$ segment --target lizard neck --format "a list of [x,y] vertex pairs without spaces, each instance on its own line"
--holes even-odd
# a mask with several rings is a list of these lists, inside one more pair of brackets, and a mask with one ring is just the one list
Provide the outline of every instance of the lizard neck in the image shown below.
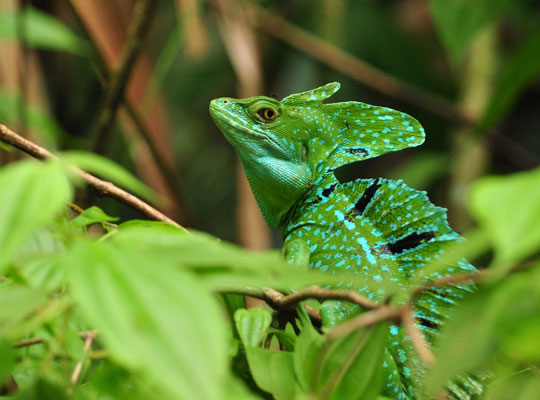
[[302,196],[311,185],[311,174],[307,166],[304,164],[267,157],[254,158],[240,156],[247,178],[258,204],[267,223],[272,227],[278,227],[283,224],[289,211]]

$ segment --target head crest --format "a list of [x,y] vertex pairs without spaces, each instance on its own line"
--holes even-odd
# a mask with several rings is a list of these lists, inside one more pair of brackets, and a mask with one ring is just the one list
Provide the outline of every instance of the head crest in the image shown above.
[[339,82],[332,82],[320,87],[307,91],[300,93],[290,95],[283,99],[282,102],[284,104],[294,104],[310,102],[321,102],[326,99],[330,97],[339,90],[340,86]]

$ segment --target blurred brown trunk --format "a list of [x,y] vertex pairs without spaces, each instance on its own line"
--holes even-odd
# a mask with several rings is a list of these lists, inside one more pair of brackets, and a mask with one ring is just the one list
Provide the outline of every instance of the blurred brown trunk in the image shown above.
[[[239,83],[238,91],[239,97],[248,97],[261,94],[263,89],[262,76],[262,70],[256,41],[251,27],[244,22],[245,15],[244,11],[237,3],[230,0],[214,0],[218,10],[217,16],[219,28],[230,60],[236,73]],[[262,215],[247,181],[243,168],[238,161],[237,188],[238,197],[237,212],[237,223],[240,243],[247,248],[257,250],[263,250],[270,247],[270,231]],[[260,300],[248,299],[248,307],[261,304]]]
[[[471,183],[486,172],[489,159],[489,152],[483,137],[479,137],[473,129],[466,127],[452,133],[453,147],[453,160],[450,187],[450,197],[451,205],[449,215],[452,225],[459,231],[464,231],[471,227],[472,221],[466,206],[469,189]],[[460,105],[463,112],[477,120],[482,116],[490,99],[493,85],[496,66],[497,46],[496,27],[492,26],[486,30],[475,39],[471,46],[462,77],[462,89]]]
[[[48,109],[48,103],[44,88],[43,76],[39,62],[35,52],[18,41],[8,41],[4,40],[0,42],[0,76],[0,88],[7,93],[18,96],[21,102],[21,107],[18,113],[25,112],[25,107],[32,106],[40,106],[41,108]],[[28,122],[24,115],[19,115],[18,121],[2,121],[11,123],[13,128],[33,141],[50,146],[52,143],[44,143],[42,132],[35,132],[28,126]],[[0,10],[5,11],[16,11],[22,5],[20,1],[16,0],[0,0]],[[13,152],[4,154],[3,158],[5,162],[14,160],[19,157],[18,153]]]
[[[125,0],[95,0],[91,1],[81,0],[70,0],[74,9],[85,26],[109,70],[113,70],[117,64],[124,45],[131,13],[132,2]],[[169,182],[160,169],[158,164],[145,142],[140,140],[133,123],[125,112],[119,112],[119,120],[124,132],[134,144],[134,154],[133,158],[138,173],[147,184],[165,197],[167,204],[162,207],[167,214],[174,219],[182,220],[184,216],[181,209],[180,200],[174,188],[179,182]],[[149,134],[147,140],[151,141],[157,155],[170,171],[176,170],[172,151],[170,124],[163,101],[158,97],[154,103],[154,107],[145,114],[142,122],[145,129]],[[147,84],[152,76],[152,69],[151,60],[143,50],[136,63],[126,91],[128,101],[136,111],[140,108]]]

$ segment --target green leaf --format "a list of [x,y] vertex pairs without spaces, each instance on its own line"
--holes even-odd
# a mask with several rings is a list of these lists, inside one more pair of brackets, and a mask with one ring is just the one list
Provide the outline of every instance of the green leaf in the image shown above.
[[531,373],[529,374],[523,374],[516,376],[512,376],[503,380],[496,380],[488,386],[486,396],[483,398],[491,400],[506,400],[510,399],[515,400],[535,400],[540,392],[540,377],[536,374]]
[[365,400],[376,399],[382,390],[383,380],[383,358],[388,335],[388,324],[382,323],[368,330],[356,331],[338,340],[332,344],[323,362],[319,383],[319,393],[324,392],[331,389],[328,399],[344,400],[353,399],[360,399]]
[[285,400],[294,399],[297,391],[297,387],[293,365],[293,353],[281,351],[276,351],[255,347],[247,347],[246,352],[249,366],[255,382],[261,389],[270,393],[278,400]]
[[23,161],[0,170],[0,228],[0,271],[5,264],[9,262],[18,249],[34,231],[52,219],[55,213],[59,211],[69,199],[71,190],[67,181],[61,164],[57,162],[49,162],[42,164],[31,161]]
[[[0,303],[2,306],[0,309],[0,322],[4,324],[7,319],[15,319],[19,320],[24,318],[28,314],[32,312],[44,304],[48,300],[46,295],[42,290],[28,288],[21,286],[5,286],[0,288]],[[2,332],[5,326],[0,325],[0,332]]]
[[540,267],[508,277],[491,287],[480,291],[456,308],[443,328],[439,342],[439,347],[436,351],[437,362],[429,373],[425,387],[431,393],[436,393],[454,377],[461,373],[472,373],[490,369],[491,364],[497,359],[502,366],[514,357],[522,357],[522,360],[531,363],[538,362],[539,353],[536,347],[540,331]]
[[10,343],[0,340],[0,382],[4,382],[10,373],[16,362],[16,355],[15,351],[13,347]]
[[373,287],[375,291],[384,287],[388,293],[393,293],[397,285],[391,281],[375,282],[357,274],[346,272],[330,274],[320,271],[298,269],[287,263],[278,251],[258,252],[254,253],[235,245],[222,241],[210,235],[190,230],[191,235],[177,228],[161,223],[143,223],[123,223],[111,238],[116,243],[130,248],[134,246],[158,259],[162,259],[166,262],[175,262],[180,266],[190,268],[199,273],[205,284],[220,291],[224,288],[248,286],[271,286],[278,290],[293,290],[312,285],[338,284],[344,281],[350,282],[361,287]]
[[540,168],[507,176],[493,176],[480,179],[472,187],[469,202],[469,207],[471,212],[482,226],[484,233],[488,235],[495,247],[496,257],[494,263],[507,263],[520,260],[537,251],[540,245],[540,185]]
[[94,224],[99,223],[109,222],[118,220],[120,218],[108,216],[103,210],[96,206],[93,206],[85,210],[72,220],[69,222],[75,227],[83,227]]
[[55,382],[53,382],[43,377],[38,377],[30,386],[20,390],[14,398],[17,400],[59,400],[68,399],[66,389]]
[[71,271],[71,281],[72,295],[81,306],[91,323],[98,330],[107,350],[113,359],[159,384],[172,398],[201,399],[220,399],[226,374],[228,340],[222,313],[216,299],[189,274],[166,263],[157,263],[143,252],[135,248],[123,251],[104,242],[94,243],[85,242],[78,245],[66,255],[66,265]]
[[[27,119],[28,127],[37,137],[43,145],[54,149],[59,138],[65,138],[67,134],[51,113],[40,105],[27,103],[22,105]],[[20,104],[22,100],[18,94],[6,92],[0,88],[0,118],[5,125],[19,123],[20,115]]]
[[324,337],[317,332],[311,325],[306,325],[303,329],[296,341],[294,353],[294,369],[300,386],[305,392],[314,391],[317,381],[318,376],[314,376],[315,367],[322,361],[321,352],[322,348],[325,343]]
[[135,177],[126,169],[112,161],[96,154],[82,151],[69,151],[61,154],[61,158],[88,172],[91,172],[111,181],[118,186],[121,186],[149,200],[155,200],[157,195],[149,188]]
[[240,309],[235,312],[234,317],[237,330],[244,346],[247,347],[257,347],[264,336],[265,336],[266,332],[272,321],[272,317],[269,312],[259,307],[255,307],[250,309]]
[[459,63],[462,59],[472,39],[486,26],[492,21],[500,16],[512,2],[511,0],[477,0],[473,1],[463,0],[430,0],[430,9],[439,34],[450,56],[455,63]]
[[0,13],[0,38],[7,39],[20,39],[17,28],[18,18],[24,18],[23,22],[26,32],[25,38],[27,45],[34,48],[50,50],[63,51],[78,55],[87,55],[89,50],[88,44],[74,33],[67,26],[50,15],[34,8],[28,7],[22,15],[13,10],[2,10]]
[[540,75],[540,57],[532,55],[540,55],[540,27],[533,34],[529,36],[505,64],[497,81],[484,115],[479,125],[479,129],[484,131],[492,126],[505,116],[523,89],[534,79]]

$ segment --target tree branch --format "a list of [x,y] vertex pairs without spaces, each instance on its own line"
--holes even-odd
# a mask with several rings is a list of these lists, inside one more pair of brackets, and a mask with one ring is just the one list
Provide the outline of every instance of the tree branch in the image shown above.
[[[98,178],[74,166],[73,171],[90,185],[94,187],[101,196],[112,198],[139,212],[149,218],[153,220],[165,222],[185,230],[186,229],[148,204],[135,196],[116,186],[112,183]],[[0,141],[11,145],[39,160],[53,159],[57,157],[53,153],[22,137],[12,131],[4,125],[0,124]]]

